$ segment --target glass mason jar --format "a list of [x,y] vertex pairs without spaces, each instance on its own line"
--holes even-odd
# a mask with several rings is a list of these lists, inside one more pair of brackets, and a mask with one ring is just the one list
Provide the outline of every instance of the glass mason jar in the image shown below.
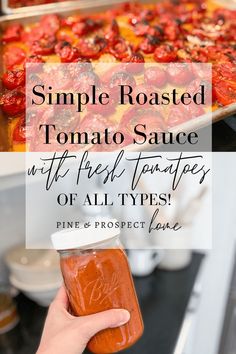
[[142,318],[127,257],[121,244],[119,238],[119,229],[115,228],[109,229],[93,229],[91,227],[87,229],[69,229],[65,231],[58,232],[52,235],[52,242],[54,246],[59,252],[61,269],[69,300],[71,310],[73,315],[82,316],[89,315],[110,309],[119,308],[127,309],[130,313],[130,319],[128,323],[120,327],[108,329],[100,332],[93,337],[88,344],[88,348],[91,352],[101,354],[110,353],[114,353],[132,346],[142,335],[144,327]]

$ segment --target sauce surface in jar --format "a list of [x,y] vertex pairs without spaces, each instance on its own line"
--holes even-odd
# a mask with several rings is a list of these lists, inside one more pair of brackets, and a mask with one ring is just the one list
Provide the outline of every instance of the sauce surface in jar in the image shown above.
[[72,314],[80,316],[88,315],[115,308],[122,308],[127,309],[130,313],[130,319],[128,323],[120,327],[103,330],[93,337],[88,344],[88,348],[91,352],[99,354],[114,353],[127,348],[134,344],[141,336],[144,328],[141,314],[126,254],[121,248],[116,248],[112,249],[92,249],[84,251],[78,249],[61,252],[61,268],[70,303]]

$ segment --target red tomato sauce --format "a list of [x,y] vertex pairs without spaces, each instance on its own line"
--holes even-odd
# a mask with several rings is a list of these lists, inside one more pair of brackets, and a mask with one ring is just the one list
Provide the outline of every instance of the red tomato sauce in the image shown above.
[[114,353],[127,348],[134,344],[141,336],[144,328],[141,314],[135,290],[126,255],[124,251],[120,249],[107,249],[103,250],[91,250],[78,254],[76,250],[72,253],[71,251],[62,255],[61,260],[61,268],[67,290],[71,308],[73,314],[80,316],[88,315],[114,308],[123,308],[128,310],[131,316],[128,323],[120,327],[104,330],[100,332],[91,339],[88,345],[88,349],[92,352],[101,354],[106,353]]

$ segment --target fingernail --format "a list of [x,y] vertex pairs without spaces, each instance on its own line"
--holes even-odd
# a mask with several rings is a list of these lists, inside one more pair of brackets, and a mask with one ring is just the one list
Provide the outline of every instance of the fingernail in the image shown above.
[[121,326],[128,322],[130,319],[130,313],[126,310],[118,310],[119,312],[119,319],[117,325],[117,327]]

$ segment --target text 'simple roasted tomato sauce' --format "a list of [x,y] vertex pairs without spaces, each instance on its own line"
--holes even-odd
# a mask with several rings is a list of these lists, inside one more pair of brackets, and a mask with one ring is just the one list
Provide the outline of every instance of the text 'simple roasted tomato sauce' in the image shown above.
[[[59,250],[61,258],[61,268],[70,303],[71,310],[74,315],[82,316],[96,313],[113,308],[122,308],[127,309],[130,313],[130,319],[128,323],[120,327],[103,330],[93,337],[88,344],[88,348],[91,352],[99,354],[108,353],[114,353],[127,348],[134,344],[141,336],[143,332],[143,322],[128,262],[127,257],[119,242],[117,230],[90,230],[83,232],[77,230],[69,231],[67,235],[63,232],[56,233],[52,237],[54,247]],[[62,249],[65,245],[58,245],[58,238],[66,237],[65,243],[68,239],[68,249]],[[85,246],[81,246],[81,235],[85,244]],[[87,237],[89,231],[92,234]],[[73,242],[73,249],[72,247],[71,239]]]

